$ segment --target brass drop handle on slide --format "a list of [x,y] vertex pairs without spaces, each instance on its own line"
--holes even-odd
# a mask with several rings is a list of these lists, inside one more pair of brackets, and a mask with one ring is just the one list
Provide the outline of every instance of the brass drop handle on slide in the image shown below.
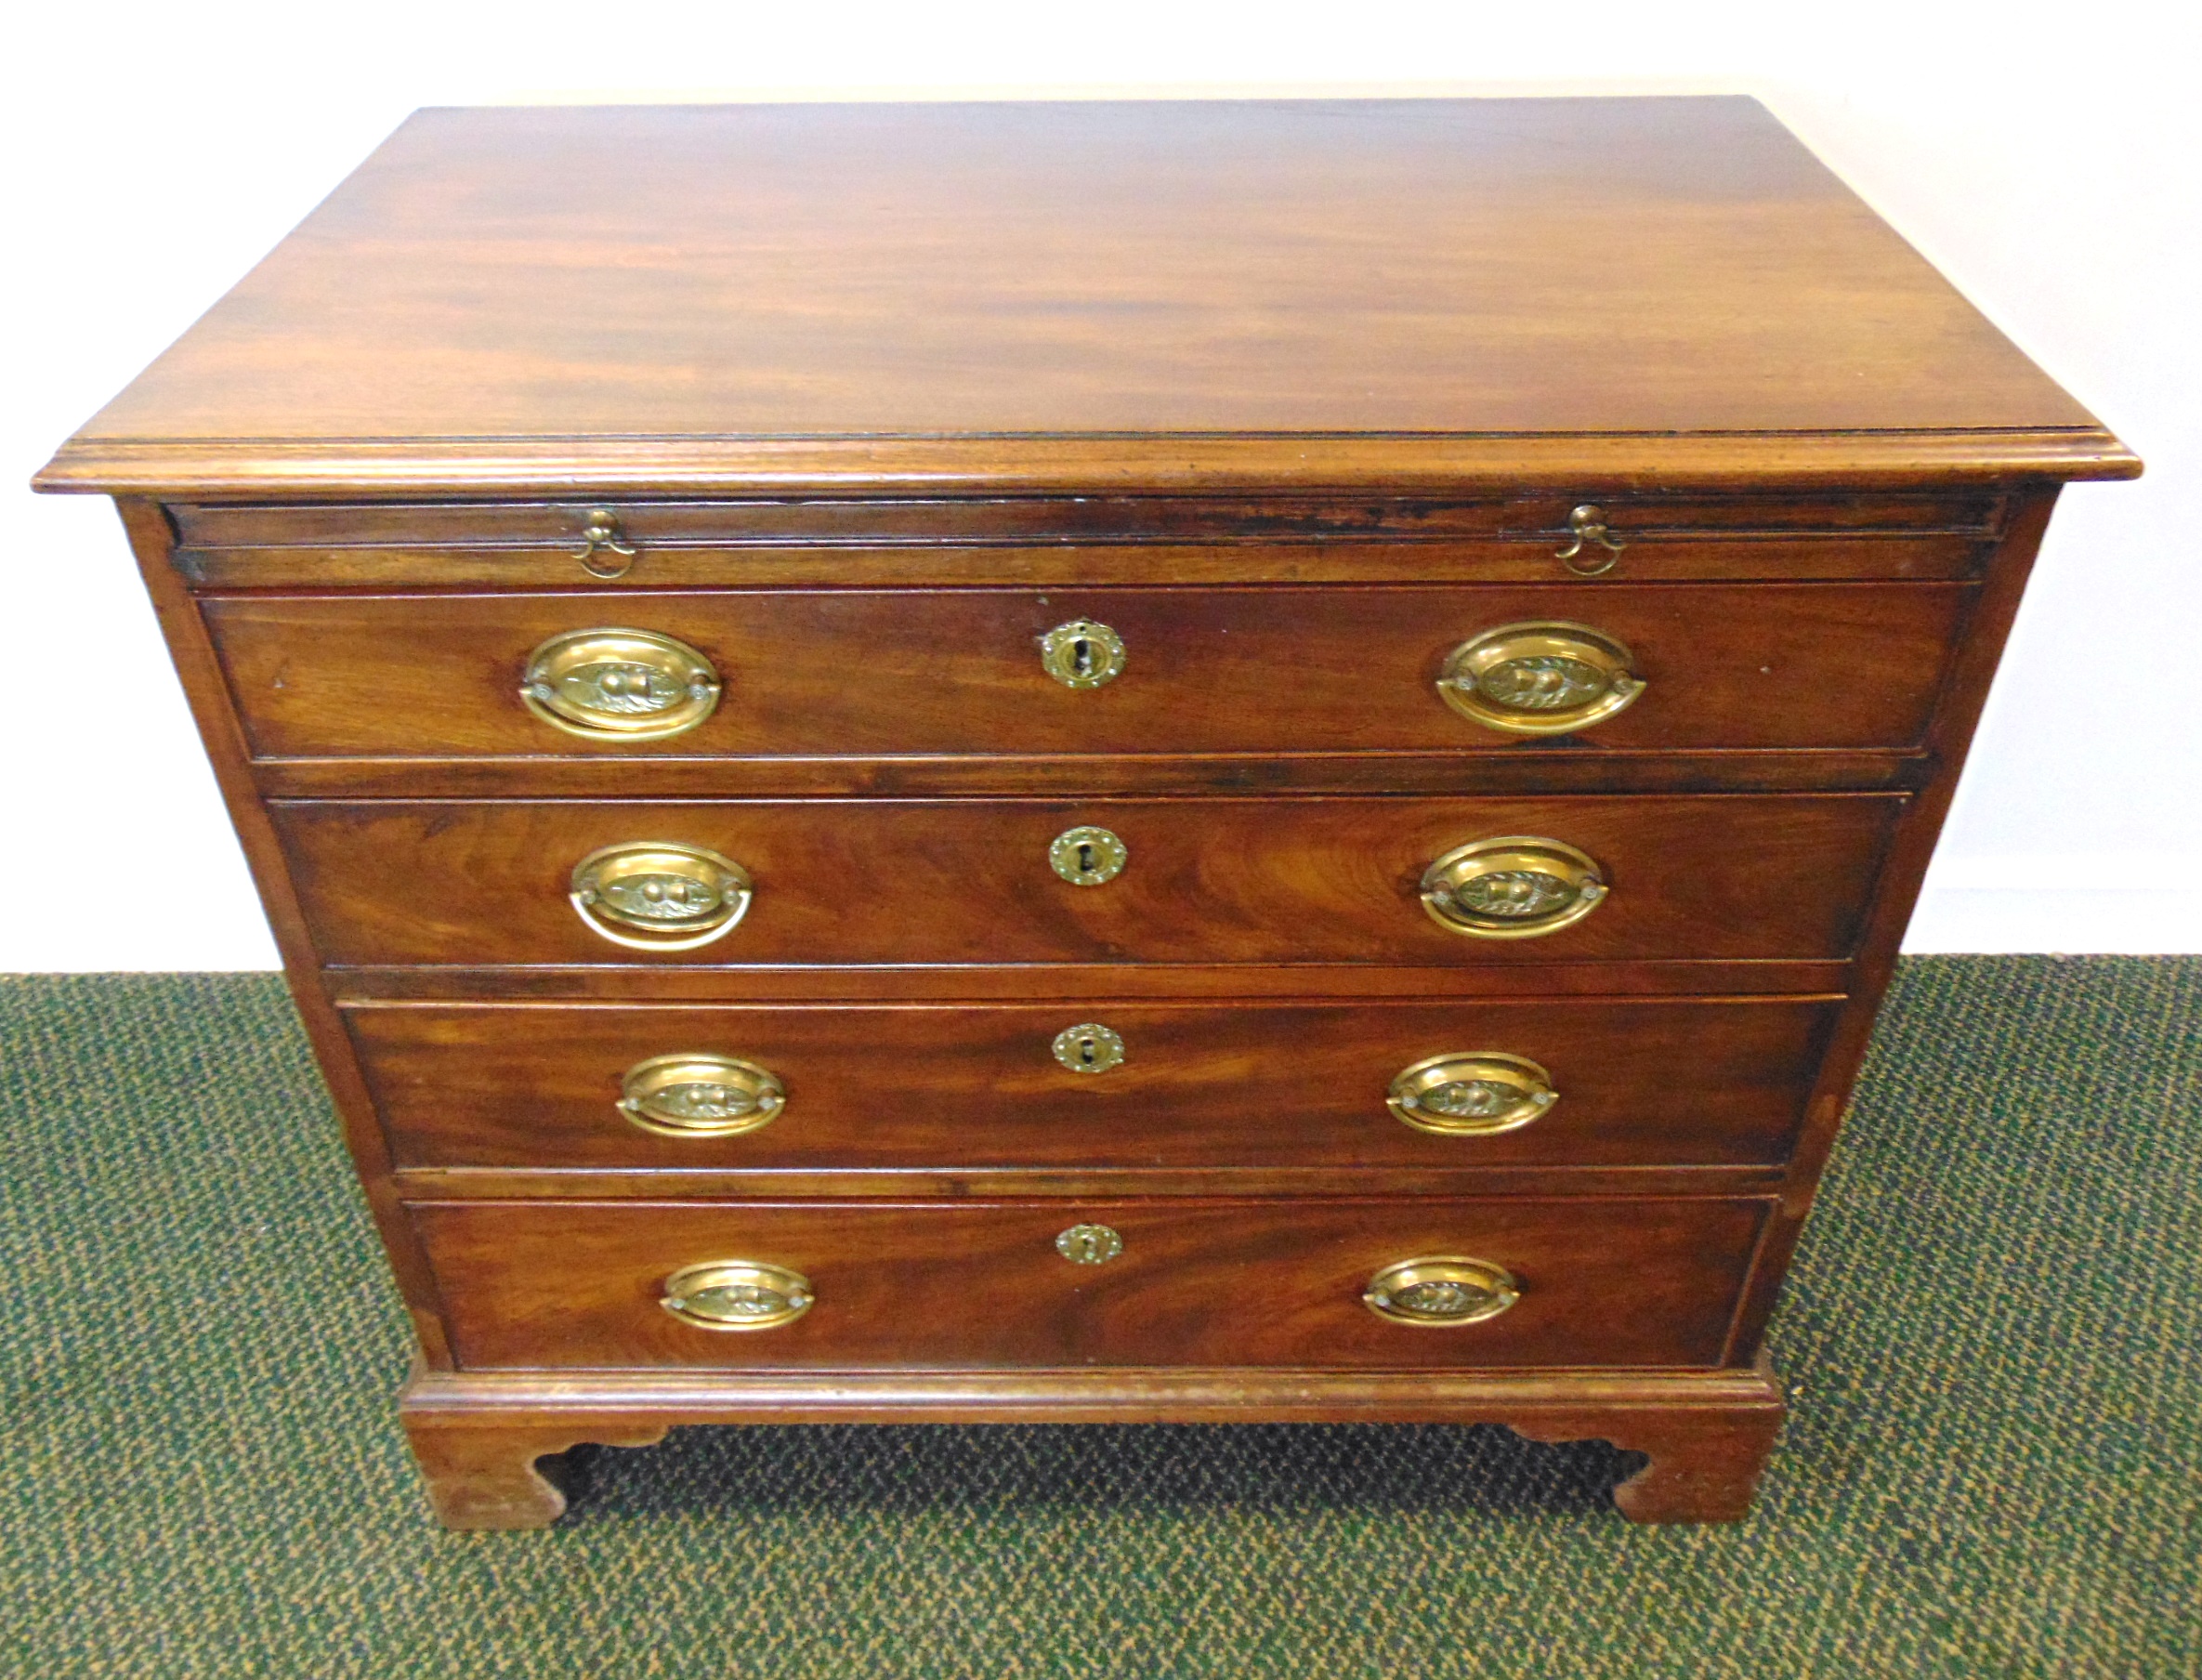
[[[582,534],[583,547],[573,557],[590,575],[609,582],[624,576],[631,568],[638,550],[624,540],[619,518],[611,509],[595,507],[584,515]],[[599,557],[607,553],[620,558],[607,564]]]
[[[1625,547],[1625,543],[1612,534],[1605,510],[1595,504],[1575,505],[1566,518],[1572,540],[1555,551],[1554,556],[1570,572],[1585,578],[1602,575],[1614,568]],[[1602,552],[1595,554],[1585,552],[1593,546]]]

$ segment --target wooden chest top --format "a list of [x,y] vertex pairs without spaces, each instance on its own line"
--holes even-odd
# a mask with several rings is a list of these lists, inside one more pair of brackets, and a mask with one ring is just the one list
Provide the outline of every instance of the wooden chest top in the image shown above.
[[2139,465],[1753,101],[1737,98],[754,106],[433,111],[418,113],[233,291],[59,453],[39,487],[174,496],[1025,489],[1514,485],[1549,481],[1652,485],[2130,476]]

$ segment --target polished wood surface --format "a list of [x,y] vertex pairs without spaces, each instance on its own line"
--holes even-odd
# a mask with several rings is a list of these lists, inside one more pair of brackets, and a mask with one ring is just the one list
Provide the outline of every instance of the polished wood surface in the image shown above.
[[[1009,1204],[432,1202],[409,1209],[440,1279],[460,1369],[933,1369],[1166,1364],[1314,1368],[1714,1367],[1722,1363],[1734,1308],[1768,1203],[1743,1200],[1092,1201],[1057,1199]],[[1484,1322],[1437,1327],[1394,1324],[1369,1311],[1359,1297],[1373,1274],[1397,1260],[1455,1253],[1501,1264],[1521,1281],[1519,1304]],[[761,1332],[719,1332],[686,1325],[660,1306],[664,1279],[685,1266],[736,1258],[792,1267],[811,1280],[818,1303],[793,1323]],[[1102,1265],[1075,1265],[1055,1250],[1057,1234],[1078,1223],[1101,1223],[1121,1234],[1122,1253]]]
[[[1390,486],[1371,493],[1231,498],[1186,495],[876,499],[618,500],[605,507],[636,554],[619,589],[704,584],[1226,584],[1420,581],[1573,582],[1557,558],[1578,495],[1510,493],[1513,486],[1475,500],[1399,497]],[[507,502],[495,504],[177,505],[178,565],[195,584],[216,587],[401,585],[597,588],[575,557],[594,505]],[[1850,489],[1839,493],[1702,494],[1601,492],[1603,511],[1627,551],[1608,575],[1617,581],[1928,579],[1975,575],[2006,515],[2008,496],[1990,487],[1909,493]]]
[[[643,1444],[678,1424],[801,1421],[1482,1421],[1648,1452],[1616,1503],[1645,1521],[1738,1517],[1783,1412],[1761,1345],[2060,483],[2140,466],[1746,99],[424,112],[38,476],[41,489],[115,492],[419,1339],[401,1410],[440,1516],[454,1526],[538,1527],[562,1503],[536,1461],[579,1440]],[[720,715],[685,742],[598,750],[528,722],[511,690],[533,642],[583,621],[658,627],[705,648],[729,680]],[[1653,686],[1633,709],[1573,741],[1508,745],[1449,715],[1428,687],[1446,648],[1489,622],[1587,621],[1630,640]],[[758,881],[749,919],[705,951],[645,956],[598,940],[564,900],[571,864],[598,845],[667,838],[730,852]],[[1544,833],[1597,857],[1614,897],[1553,938],[1494,944],[1440,931],[1416,899],[1423,865],[1458,842]],[[746,1138],[654,1140],[611,1107],[623,1067],[676,1047],[751,1056],[789,1081],[788,1112]],[[1382,1087],[1407,1060],[1472,1048],[1534,1056],[1563,1094],[1550,1115],[1500,1138],[1427,1138],[1383,1110]],[[1490,1323],[1439,1332],[1384,1325],[1357,1298],[1377,1265],[1450,1249],[1514,1267],[1524,1300]],[[821,1299],[800,1323],[754,1337],[687,1329],[656,1305],[675,1266],[733,1256],[805,1266]],[[1127,632],[1127,676],[1088,694],[1045,682],[1031,638],[1076,613]],[[1131,843],[1126,874],[1090,890],[1054,878],[1045,845],[1071,823],[1107,823]],[[1126,1066],[1089,1082],[1046,1058],[1053,1032],[1094,1018],[1125,1033]],[[1594,503],[1623,546],[1594,582],[1566,571],[1570,510]],[[1052,1235],[1081,1217],[1123,1229],[1123,1258],[1073,1267]],[[577,557],[598,508],[633,555],[603,583]]]
[[[991,495],[920,498],[755,497],[695,501],[662,497],[609,505],[623,533],[652,555],[769,549],[782,564],[830,563],[834,552],[890,545],[981,545],[1010,556],[1036,545],[1282,547],[1307,562],[1359,541],[1429,547],[1496,539],[1540,540],[1564,531],[1573,504],[1564,494],[1507,490],[1465,499],[1362,493]],[[296,550],[328,565],[353,552],[425,550],[447,560],[475,550],[534,552],[572,548],[593,505],[568,501],[177,504],[170,510],[187,552]],[[1631,542],[1656,545],[1745,542],[1768,538],[1900,542],[1932,534],[1993,536],[2003,527],[2012,497],[1996,485],[1922,490],[1765,488],[1755,492],[1622,491],[1601,503],[1617,532]]]
[[1741,1369],[1704,1372],[1341,1372],[1287,1369],[1096,1368],[1044,1372],[445,1372],[416,1369],[400,1397],[400,1413],[440,1520],[456,1529],[541,1529],[565,1512],[566,1491],[545,1477],[537,1461],[579,1442],[648,1446],[676,1425],[807,1423],[1109,1423],[1130,1417],[1170,1423],[1499,1424],[1539,1442],[1603,1439],[1648,1460],[1613,1490],[1619,1514],[1638,1522],[1740,1521],[1785,1416],[1780,1388],[1763,1360]]
[[[1948,646],[1972,592],[1960,584],[1636,585],[1598,582],[1516,588],[776,592],[765,593],[215,597],[202,603],[256,756],[845,756],[1141,754],[1165,742],[1176,753],[1521,751],[1521,740],[1457,715],[1436,688],[1449,650],[1484,631],[1529,620],[1584,623],[1627,645],[1647,689],[1629,709],[1576,738],[1599,749],[1911,747],[1924,731]],[[700,728],[661,742],[577,739],[529,714],[518,696],[531,650],[554,635],[605,626],[652,630],[683,640],[709,660],[726,686],[716,711]],[[1124,673],[1097,689],[1066,688],[1042,669],[1038,641],[1054,627],[1080,618],[1105,622],[1127,644]]]
[[[337,965],[620,964],[623,965],[1384,963],[1508,965],[1606,959],[1808,959],[1849,956],[1882,852],[1905,801],[1897,796],[1796,794],[1409,800],[1321,799],[636,802],[276,802],[270,807],[323,959]],[[715,943],[686,952],[631,952],[586,927],[568,900],[572,867],[600,847],[668,840],[720,852],[750,872],[756,896],[742,923]],[[1422,873],[1441,854],[1476,838],[1527,834],[1561,839],[1600,860],[1613,890],[1575,925],[1536,938],[1478,939],[1436,925],[1419,900]],[[1121,836],[1131,857],[1121,876],[1099,886],[1071,886],[1049,867],[1050,842],[1077,825],[1101,825]]]
[[1530,965],[1348,962],[1238,965],[1065,963],[869,967],[793,963],[744,965],[737,970],[639,961],[519,968],[458,965],[329,968],[321,977],[327,993],[343,1004],[485,1000],[724,1002],[1027,1002],[1050,998],[1076,1005],[1099,1000],[1402,998],[1422,1001],[1493,997],[1657,997],[1815,995],[1839,992],[1852,971],[1850,959],[1696,959],[1538,963]]
[[[1268,486],[1522,475],[1544,439],[1578,481],[1728,470],[1859,471],[1880,444],[1885,472],[2077,475],[2133,470],[2118,445],[1751,100],[1744,98],[751,106],[418,112],[258,268],[92,422],[41,478],[47,489],[331,492],[541,482],[739,485],[1239,480]],[[1173,434],[1228,442],[1220,454],[1180,447]],[[1053,460],[1011,439],[1064,440]]]
[[[853,1007],[471,1005],[357,1007],[345,1013],[400,1166],[645,1170],[1041,1167],[1055,1169],[1245,1167],[1430,1168],[1534,1164],[1639,1166],[1774,1162],[1784,1154],[1840,999],[1658,1003],[1650,1000],[1472,1002],[1291,1005],[1252,1004]],[[694,1050],[738,1057],[767,1068],[786,1084],[789,1108],[763,1130],[729,1136],[663,1137],[630,1123],[616,1108],[625,1070],[650,1056]],[[1435,1135],[1405,1126],[1384,1105],[1392,1077],[1428,1056],[1485,1049],[1525,1057],[1546,1068],[1562,1100],[1527,1128],[1494,1135]],[[1093,1018],[1122,1037],[1124,1061],[1099,1074],[1067,1070],[1051,1051],[1055,1036]]]

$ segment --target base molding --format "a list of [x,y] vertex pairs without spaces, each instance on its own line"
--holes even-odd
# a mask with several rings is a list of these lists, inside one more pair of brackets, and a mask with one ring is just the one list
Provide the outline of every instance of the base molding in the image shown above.
[[416,1369],[400,1394],[400,1411],[439,1520],[451,1529],[547,1528],[566,1510],[566,1497],[541,1474],[537,1461],[583,1443],[642,1448],[677,1425],[855,1423],[1197,1424],[1294,1423],[1499,1424],[1540,1443],[1596,1439],[1648,1455],[1646,1465],[1614,1490],[1617,1509],[1632,1521],[1734,1521],[1745,1517],[1787,1408],[1769,1365],[1693,1372],[1402,1373],[1262,1370],[1129,1369],[991,1372],[443,1372]]

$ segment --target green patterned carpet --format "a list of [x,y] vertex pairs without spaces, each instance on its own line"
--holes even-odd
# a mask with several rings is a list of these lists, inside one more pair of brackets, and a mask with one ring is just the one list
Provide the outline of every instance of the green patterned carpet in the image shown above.
[[523,1676],[1479,1676],[1600,1677],[2182,1676],[2202,1673],[2202,1358],[2196,1347],[2202,1197],[2202,959],[1930,958],[1907,964],[1774,1335],[1798,1404],[1751,1523],[1731,1529],[1633,1529],[1603,1508],[1623,1460],[1604,1446],[1534,1449],[1493,1429],[804,1429],[683,1431],[654,1451],[596,1453],[573,1516],[548,1535],[449,1535],[430,1526],[389,1403],[404,1364],[401,1326],[296,1024],[272,978],[194,976],[0,979],[0,1200],[6,1474],[0,1488],[0,1650],[9,1675]]

